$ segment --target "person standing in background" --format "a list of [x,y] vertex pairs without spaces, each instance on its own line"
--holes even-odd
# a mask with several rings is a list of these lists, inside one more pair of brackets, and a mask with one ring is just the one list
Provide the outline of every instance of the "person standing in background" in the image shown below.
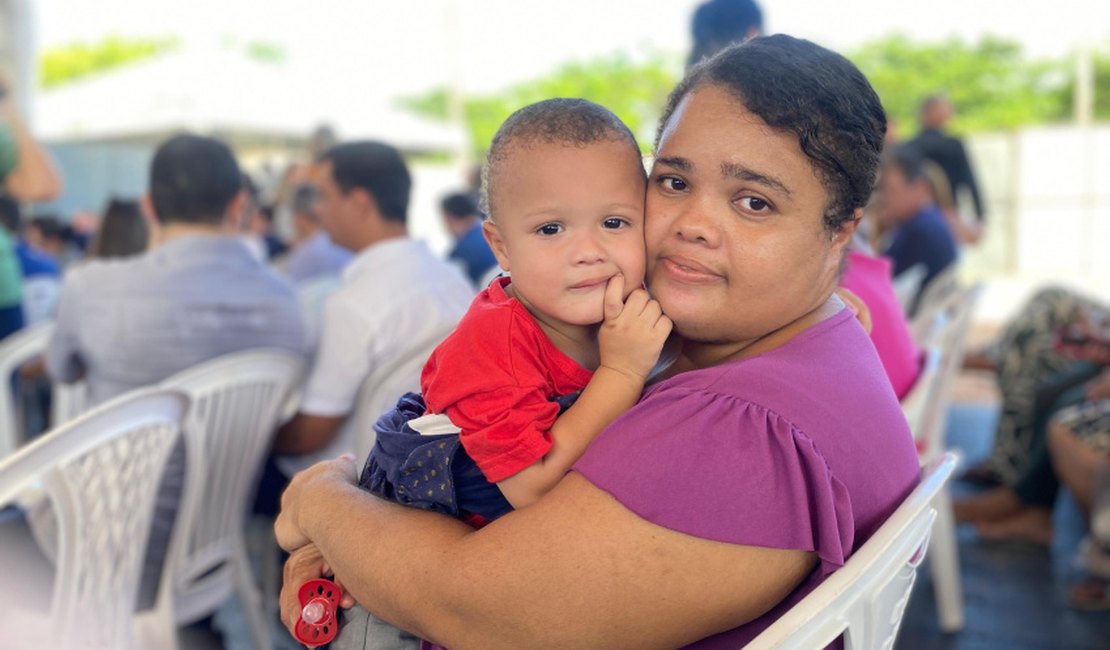
[[743,42],[762,34],[763,30],[763,14],[758,4],[753,0],[708,0],[697,7],[692,18],[692,50],[687,62],[687,69],[733,44]]
[[921,130],[908,144],[916,149],[922,156],[938,165],[943,171],[956,204],[962,191],[970,192],[974,207],[974,221],[970,221],[954,210],[945,210],[945,216],[959,242],[974,244],[979,242],[982,236],[986,213],[984,203],[966,150],[960,139],[946,133],[947,126],[954,115],[953,105],[947,97],[941,94],[928,96],[922,103],[919,111]]

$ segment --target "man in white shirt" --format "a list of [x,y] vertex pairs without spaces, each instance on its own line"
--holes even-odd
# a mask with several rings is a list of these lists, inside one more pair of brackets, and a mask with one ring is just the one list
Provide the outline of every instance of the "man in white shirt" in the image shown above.
[[[304,390],[299,412],[279,431],[274,446],[281,470],[288,475],[322,459],[365,448],[370,425],[379,416],[350,418],[359,408],[360,389],[371,374],[393,368],[411,355],[430,351],[462,317],[473,297],[473,288],[459,270],[433,253],[423,242],[409,238],[406,221],[412,179],[398,150],[378,142],[354,142],[335,146],[320,156],[310,173],[318,192],[316,207],[322,226],[335,243],[357,254],[343,273],[343,284],[326,302],[313,366]],[[418,389],[420,361],[417,365],[407,364],[387,385]],[[372,403],[390,405],[402,395],[396,394],[383,401],[374,395]]]

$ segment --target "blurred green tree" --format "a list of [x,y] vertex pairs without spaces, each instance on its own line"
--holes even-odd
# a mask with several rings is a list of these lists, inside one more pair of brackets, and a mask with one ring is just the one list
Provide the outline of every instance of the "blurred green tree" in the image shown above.
[[[534,102],[553,97],[582,97],[606,106],[622,119],[637,137],[643,150],[650,150],[657,119],[668,94],[679,78],[680,60],[657,52],[652,52],[636,58],[624,53],[617,53],[579,62],[566,63],[546,76],[516,84],[499,93],[474,95],[463,99],[464,118],[476,154],[483,155],[501,122],[517,109]],[[401,105],[426,116],[442,120],[447,120],[449,96],[446,89],[440,88],[418,96],[400,99]]]
[[142,38],[110,36],[96,43],[75,43],[45,49],[40,58],[39,73],[39,83],[42,88],[49,88],[71,82],[84,77],[158,55],[178,47],[179,42],[175,37],[157,38]]
[[1029,61],[1016,42],[987,36],[973,45],[955,37],[935,42],[914,42],[904,35],[892,35],[868,43],[848,55],[867,76],[878,93],[890,117],[898,123],[901,136],[909,137],[917,130],[917,111],[920,100],[939,91],[947,94],[958,111],[952,125],[953,131],[964,132],[1012,128],[1027,124],[1066,120],[1071,116],[1070,68],[1065,61]]
[[[1069,120],[1073,113],[1074,64],[1066,58],[1037,61],[1026,56],[1017,42],[988,36],[973,44],[957,38],[920,43],[898,33],[868,42],[848,55],[866,74],[880,96],[891,119],[898,122],[902,137],[910,137],[917,129],[917,111],[920,101],[932,93],[946,92],[958,110],[951,128],[959,133],[1013,128],[1029,124]],[[654,52],[637,59],[620,52],[586,61],[567,63],[549,74],[514,85],[500,92],[475,95],[463,98],[463,115],[476,153],[483,153],[500,123],[517,108],[548,97],[583,97],[609,107],[631,127],[645,151],[650,149],[656,122],[667,95],[680,77],[681,59]],[[448,91],[443,87],[418,96],[403,98],[400,105],[435,119],[448,120]],[[1110,118],[1110,53],[1096,55],[1096,118]]]
[[[1101,50],[1093,52],[1094,82],[1094,119],[1099,120],[1110,120],[1110,43]],[[1073,110],[1076,79],[1075,61],[1073,57],[1069,64],[1069,72],[1066,85],[1063,91],[1069,116]]]

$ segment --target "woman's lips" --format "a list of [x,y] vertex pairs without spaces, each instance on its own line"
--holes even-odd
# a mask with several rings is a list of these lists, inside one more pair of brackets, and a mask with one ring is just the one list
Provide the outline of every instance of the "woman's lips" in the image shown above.
[[688,283],[708,283],[720,281],[722,277],[696,261],[678,256],[661,257],[660,264],[667,274],[678,281]]

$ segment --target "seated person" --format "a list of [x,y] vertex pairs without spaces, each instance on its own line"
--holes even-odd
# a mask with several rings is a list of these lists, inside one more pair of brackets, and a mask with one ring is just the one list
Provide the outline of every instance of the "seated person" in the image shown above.
[[913,387],[921,371],[922,353],[913,339],[908,323],[892,287],[891,260],[868,253],[866,242],[857,237],[847,255],[840,284],[851,291],[862,300],[870,311],[872,326],[870,336],[897,397],[900,401]]
[[456,193],[446,196],[441,202],[441,211],[444,223],[455,240],[455,244],[447,258],[463,266],[464,271],[478,289],[485,288],[481,281],[499,264],[483,233],[483,225],[482,213],[471,195],[466,193]]
[[378,500],[357,487],[356,467],[349,458],[322,462],[296,475],[285,493],[275,531],[282,546],[290,551],[282,597],[283,622],[291,626],[300,612],[295,590],[329,567],[354,600],[376,615],[433,642],[450,647],[528,647],[541,642],[560,647],[741,647],[828,576],[876,530],[919,481],[918,461],[907,424],[867,334],[834,293],[847,247],[875,179],[886,121],[879,100],[863,76],[847,59],[807,42],[778,34],[729,49],[691,70],[665,107],[646,198],[645,223],[648,286],[682,338],[681,352],[666,378],[648,388],[642,399],[598,436],[569,474],[538,500],[476,531],[455,519]]
[[894,147],[884,159],[877,196],[879,221],[884,230],[892,230],[891,240],[882,253],[893,261],[893,275],[897,276],[917,264],[923,264],[927,270],[920,285],[923,289],[941,272],[956,261],[956,243],[940,209],[931,198],[930,187],[923,168],[923,159],[916,151],[903,145]]

